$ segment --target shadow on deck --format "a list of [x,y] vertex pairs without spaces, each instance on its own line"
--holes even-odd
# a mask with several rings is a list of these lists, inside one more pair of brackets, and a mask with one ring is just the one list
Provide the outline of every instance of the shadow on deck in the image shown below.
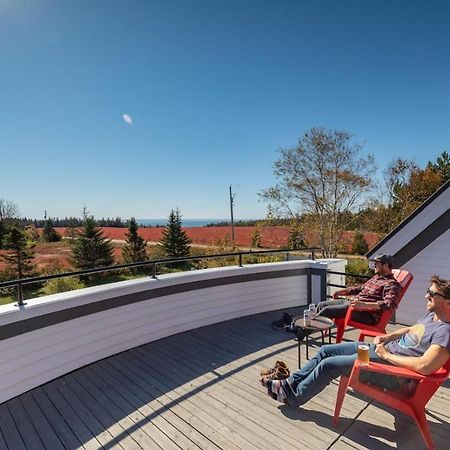
[[[278,311],[230,321],[190,331],[133,349],[82,368],[0,405],[0,449],[96,449],[100,448],[147,449],[209,448],[236,449],[336,449],[347,448],[392,449],[422,449],[424,445],[414,423],[408,418],[355,395],[346,395],[339,427],[333,429],[331,422],[337,391],[337,382],[333,383],[315,398],[299,409],[279,405],[268,397],[257,381],[260,368],[271,366],[275,359],[283,358],[293,370],[297,365],[297,344],[287,332],[271,330],[270,322],[280,316]],[[428,418],[437,450],[447,448],[450,429],[450,384],[446,383],[428,404]],[[356,338],[357,333],[346,333],[346,338]]]

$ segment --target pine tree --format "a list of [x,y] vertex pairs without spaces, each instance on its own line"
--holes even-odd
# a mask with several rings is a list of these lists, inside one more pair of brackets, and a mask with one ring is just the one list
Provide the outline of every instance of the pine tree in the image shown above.
[[146,241],[138,234],[138,226],[136,222],[135,218],[131,218],[128,227],[128,231],[126,234],[126,241],[123,247],[122,252],[122,256],[125,263],[133,263],[143,261],[147,259],[146,245]]
[[57,242],[61,240],[61,237],[54,228],[52,220],[49,217],[45,222],[45,223],[42,234],[42,240],[45,242]]
[[435,163],[429,162],[428,166],[431,166],[433,170],[441,175],[442,181],[442,185],[450,179],[450,156],[447,151],[443,151],[440,156],[438,156]]
[[33,249],[35,245],[34,242],[29,240],[25,231],[14,224],[9,231],[4,241],[4,247],[7,251],[3,258],[10,267],[12,271],[17,278],[22,278],[31,274],[34,268],[31,262],[34,256]]
[[73,241],[78,235],[78,229],[77,227],[79,226],[78,219],[71,217],[70,218],[66,220],[67,224],[67,227],[65,231],[65,235],[68,237]]
[[354,240],[352,246],[352,252],[355,254],[363,255],[367,253],[369,249],[366,241],[362,232],[357,232],[354,237]]
[[181,215],[178,209],[176,210],[171,210],[167,224],[163,230],[163,236],[158,245],[163,251],[164,255],[176,258],[181,257],[187,257],[190,253],[190,245],[191,241],[185,232],[182,228],[182,224]]
[[291,225],[290,232],[288,240],[288,248],[296,250],[307,247],[300,227],[298,223],[294,221]]
[[102,230],[95,226],[95,221],[93,217],[86,214],[84,216],[84,225],[77,239],[74,241],[72,249],[72,257],[74,266],[81,269],[86,269],[107,266],[114,264],[113,248],[110,240],[103,236]]
[[3,245],[6,234],[6,228],[5,224],[3,220],[0,220],[0,249],[3,249]]

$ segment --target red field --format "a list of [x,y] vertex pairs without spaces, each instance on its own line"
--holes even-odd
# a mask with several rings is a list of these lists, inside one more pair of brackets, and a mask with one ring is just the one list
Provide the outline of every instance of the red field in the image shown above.
[[[54,265],[58,265],[64,268],[72,268],[70,260],[71,249],[67,241],[55,244],[41,243],[36,244],[34,263],[41,269]],[[217,246],[221,240],[231,242],[231,227],[193,227],[191,228],[184,228],[194,245]],[[289,228],[281,226],[261,227],[261,244],[263,248],[280,248],[288,246]],[[238,247],[245,248],[251,247],[251,241],[254,227],[235,227],[235,242]],[[151,242],[156,242],[161,239],[163,228],[159,227],[139,228],[139,234],[145,239]],[[107,237],[114,240],[125,240],[126,228],[105,227],[101,229]],[[377,233],[363,233],[370,249],[379,241],[380,237]],[[345,232],[341,243],[347,245],[347,251],[350,252],[354,236],[354,232]],[[317,246],[317,233],[308,232],[305,237],[309,246]],[[121,261],[121,242],[114,242],[114,249],[116,261]],[[57,228],[58,233],[65,237],[66,228]],[[7,265],[0,259],[0,270],[4,269]]]
[[[231,227],[188,227],[184,229],[194,245],[217,245],[219,240],[227,239],[231,243]],[[289,228],[281,226],[270,226],[261,228],[261,245],[265,248],[279,248],[287,246],[289,234]],[[254,227],[248,226],[246,227],[235,227],[235,242],[237,246],[244,247],[250,247]],[[145,239],[152,242],[156,242],[161,240],[163,227],[139,228],[139,234]],[[126,228],[103,227],[103,232],[109,239],[125,240]],[[380,237],[377,233],[363,233],[370,249],[379,241]],[[354,238],[354,232],[345,232],[342,240],[350,249]],[[305,237],[309,245],[313,246],[317,244],[317,238],[316,233],[308,232]],[[57,228],[58,233],[65,236],[65,228]]]

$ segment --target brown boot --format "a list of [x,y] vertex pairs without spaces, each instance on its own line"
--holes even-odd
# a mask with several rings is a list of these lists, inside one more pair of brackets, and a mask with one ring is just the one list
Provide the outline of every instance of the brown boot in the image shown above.
[[260,373],[261,377],[266,377],[274,373],[280,367],[288,371],[289,373],[289,370],[285,362],[278,360],[276,362],[274,367],[269,369],[262,369]]

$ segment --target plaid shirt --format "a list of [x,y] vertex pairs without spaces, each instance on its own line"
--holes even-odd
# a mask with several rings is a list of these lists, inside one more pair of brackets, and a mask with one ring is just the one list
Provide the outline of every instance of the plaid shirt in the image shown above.
[[401,291],[401,285],[397,282],[392,274],[385,276],[375,274],[374,276],[361,286],[351,287],[348,289],[349,295],[357,295],[359,301],[376,302],[380,307],[380,311],[396,309],[398,305],[399,295]]

